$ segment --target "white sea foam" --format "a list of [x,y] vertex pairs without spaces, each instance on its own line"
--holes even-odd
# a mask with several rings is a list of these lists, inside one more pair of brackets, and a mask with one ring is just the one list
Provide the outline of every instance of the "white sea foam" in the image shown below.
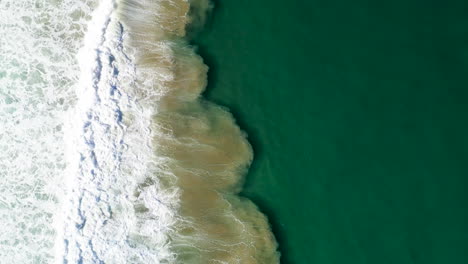
[[81,41],[85,31],[86,22],[94,5],[95,0],[1,0],[0,6],[0,173],[0,263],[51,263],[53,256],[53,248],[55,233],[52,223],[54,213],[58,210],[57,200],[65,166],[63,142],[63,114],[75,101],[73,86],[77,83],[79,72],[75,58],[76,50],[82,45]]
[[[100,7],[96,10],[90,23],[84,46],[78,54],[82,73],[77,92],[78,101],[74,111],[69,118],[71,122],[67,128],[69,142],[67,182],[68,187],[63,204],[63,213],[61,217],[56,252],[56,263],[159,263],[159,259],[165,254],[164,249],[167,239],[157,225],[165,224],[161,221],[147,225],[148,233],[155,233],[152,238],[154,245],[145,245],[133,237],[137,223],[143,219],[137,219],[134,210],[134,195],[138,181],[147,177],[151,166],[149,159],[151,155],[151,137],[149,129],[151,109],[142,109],[131,94],[135,77],[133,64],[123,48],[123,28],[117,19],[115,11],[116,3],[110,0],[101,2]],[[130,121],[126,121],[130,116],[135,117]]]

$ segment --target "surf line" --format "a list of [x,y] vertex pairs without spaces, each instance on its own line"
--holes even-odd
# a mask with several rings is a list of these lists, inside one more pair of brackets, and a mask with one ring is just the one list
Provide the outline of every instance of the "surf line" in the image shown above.
[[211,5],[207,0],[164,0],[154,1],[120,0],[104,0],[95,12],[88,28],[83,47],[78,54],[82,74],[77,92],[78,102],[69,119],[67,156],[69,165],[66,179],[68,187],[63,198],[63,213],[57,219],[56,259],[59,263],[279,263],[277,245],[266,218],[251,201],[238,196],[245,175],[253,157],[253,152],[244,132],[237,126],[233,117],[226,109],[202,99],[200,95],[206,86],[208,68],[187,40],[187,26],[201,25]]

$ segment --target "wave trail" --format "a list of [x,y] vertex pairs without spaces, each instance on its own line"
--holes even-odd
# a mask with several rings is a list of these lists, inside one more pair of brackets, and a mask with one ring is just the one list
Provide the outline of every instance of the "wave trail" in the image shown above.
[[200,95],[206,85],[207,67],[186,40],[188,26],[198,27],[204,20],[206,11],[212,7],[207,0],[125,0],[117,1],[105,0],[96,12],[86,39],[86,44],[80,53],[82,74],[73,124],[68,130],[74,140],[69,147],[69,192],[63,203],[65,209],[56,254],[58,262],[79,263],[177,263],[197,264],[216,263],[268,264],[279,263],[276,241],[271,232],[266,218],[251,201],[236,195],[241,189],[243,177],[253,157],[251,146],[228,110],[201,99]]

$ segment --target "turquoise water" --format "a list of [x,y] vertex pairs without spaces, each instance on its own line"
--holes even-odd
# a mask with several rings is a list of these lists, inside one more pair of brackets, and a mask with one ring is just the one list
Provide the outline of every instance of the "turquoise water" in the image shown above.
[[468,80],[468,3],[464,1],[386,1],[382,2],[360,1],[217,1],[209,27],[194,41],[210,68],[207,98],[231,109],[239,124],[248,134],[255,153],[255,160],[248,176],[244,195],[252,199],[268,215],[279,244],[283,263],[325,264],[334,263],[425,263],[468,263],[468,210],[467,206],[468,144],[467,94]]

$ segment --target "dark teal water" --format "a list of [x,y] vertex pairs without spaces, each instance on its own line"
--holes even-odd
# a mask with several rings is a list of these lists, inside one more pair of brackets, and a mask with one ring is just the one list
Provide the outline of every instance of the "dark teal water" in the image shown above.
[[464,264],[468,261],[468,2],[460,0],[436,1],[407,0],[383,1],[296,0],[280,1],[218,0],[209,26],[195,41],[211,69],[206,97],[230,108],[254,146],[256,158],[248,176],[244,194],[254,200],[268,216],[280,244],[282,263],[317,264],[391,263],[396,264]]

